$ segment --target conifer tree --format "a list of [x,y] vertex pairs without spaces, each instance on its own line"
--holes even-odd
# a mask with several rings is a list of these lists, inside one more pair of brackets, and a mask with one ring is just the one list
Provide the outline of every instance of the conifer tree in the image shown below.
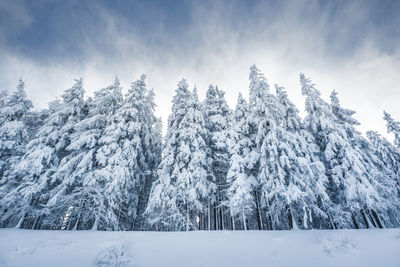
[[374,131],[367,131],[367,136],[372,145],[373,148],[376,155],[379,159],[386,167],[389,170],[393,171],[392,178],[396,181],[398,194],[396,195],[400,196],[400,151],[390,143],[387,139],[383,137],[378,133]]
[[133,229],[138,230],[143,230],[146,225],[145,222],[144,214],[148,201],[152,185],[156,178],[156,172],[161,160],[162,138],[162,124],[161,119],[156,117],[154,114],[155,105],[154,98],[154,92],[152,89],[145,92],[144,99],[146,100],[142,103],[142,107],[137,107],[142,109],[142,129],[140,134],[144,155],[145,164],[143,164],[143,170],[144,176],[138,188],[138,203],[136,212],[137,216],[134,223]]
[[118,230],[118,218],[113,214],[113,210],[109,206],[108,199],[104,192],[105,184],[112,179],[112,175],[103,171],[100,163],[97,157],[97,151],[99,147],[99,140],[104,134],[104,130],[111,120],[113,115],[121,103],[122,99],[121,88],[117,79],[113,85],[95,92],[93,98],[87,101],[88,115],[84,118],[75,124],[73,132],[70,137],[70,143],[65,149],[70,153],[61,160],[53,179],[61,181],[57,187],[53,188],[49,193],[51,198],[47,205],[53,218],[51,223],[54,227],[64,229],[86,229],[91,228],[95,229]]
[[236,221],[241,222],[242,227],[239,227],[246,230],[248,229],[248,218],[251,218],[255,216],[255,207],[254,192],[256,184],[256,178],[250,174],[250,170],[248,168],[249,157],[252,145],[252,142],[249,137],[249,129],[247,120],[249,115],[248,105],[240,93],[237,102],[236,108],[233,114],[233,124],[229,134],[228,144],[230,155],[230,164],[227,176],[227,183],[229,186],[227,192],[228,205],[232,219],[232,229],[236,230]]
[[249,117],[248,122],[249,126],[249,137],[253,142],[249,156],[248,167],[250,171],[250,175],[257,178],[257,184],[254,191],[256,207],[256,219],[257,229],[261,230],[265,229],[263,219],[265,215],[262,209],[263,204],[260,203],[262,190],[259,178],[259,167],[260,149],[256,142],[260,125],[262,121],[266,118],[266,111],[269,105],[271,111],[272,109],[274,99],[270,97],[269,89],[269,85],[263,73],[254,65],[250,67],[249,81],[250,79],[249,94]]
[[376,168],[371,162],[366,161],[363,153],[358,146],[354,144],[354,138],[355,130],[352,125],[354,121],[347,117],[353,113],[339,109],[335,103],[333,108],[320,97],[320,93],[314,86],[302,73],[299,78],[302,86],[302,92],[306,97],[306,107],[307,115],[305,119],[305,126],[313,135],[322,152],[321,156],[326,168],[328,179],[328,190],[330,197],[334,204],[328,211],[331,222],[331,227],[340,228],[350,228],[354,227],[359,228],[369,227],[376,225],[382,226],[383,222],[391,223],[385,210],[385,194],[376,190]]
[[[134,82],[126,95],[122,105],[115,113],[112,118],[111,122],[106,128],[104,134],[99,142],[100,147],[97,155],[102,171],[108,174],[108,179],[105,185],[105,194],[110,207],[119,223],[119,229],[130,230],[134,229],[136,220],[138,219],[138,207],[141,194],[146,184],[146,180],[151,179],[151,163],[154,159],[149,158],[152,148],[151,145],[158,142],[158,136],[154,135],[153,128],[156,122],[153,113],[154,105],[152,91],[148,91],[145,80],[146,76],[142,75],[139,80]],[[150,155],[153,157],[157,157],[157,155]]]
[[304,229],[313,228],[313,221],[316,217],[319,223],[327,217],[318,205],[328,201],[324,186],[325,178],[323,165],[318,161],[313,161],[313,156],[310,152],[312,147],[301,133],[301,124],[294,105],[290,102],[283,88],[276,86],[278,96],[269,95],[270,103],[266,110],[266,117],[260,124],[258,131],[257,141],[260,151],[260,171],[259,178],[262,189],[262,203],[265,205],[268,225],[270,229],[295,229],[300,228]]
[[29,129],[25,122],[26,117],[29,115],[29,112],[32,107],[32,103],[27,98],[24,88],[24,82],[20,80],[16,91],[14,91],[8,98],[6,91],[1,92],[0,101],[0,226],[8,226],[9,220],[9,216],[12,216],[12,211],[9,210],[6,195],[17,187],[19,181],[14,178],[11,174],[25,152],[25,147],[30,138],[29,133]]
[[8,171],[12,165],[16,163],[23,154],[25,149],[26,144],[29,140],[28,130],[24,120],[32,107],[32,103],[27,98],[24,88],[25,87],[24,82],[20,80],[16,91],[14,91],[8,98],[6,92],[2,92],[0,103],[0,176],[0,180],[7,179]]
[[212,174],[217,187],[213,212],[213,216],[212,229],[219,230],[223,230],[231,223],[227,209],[224,204],[226,201],[226,196],[227,184],[226,177],[229,166],[229,157],[227,144],[228,132],[231,125],[231,111],[226,102],[224,95],[225,93],[217,88],[210,85],[208,90],[206,96],[203,106],[205,118],[205,125],[207,132],[208,143],[210,148],[212,163]]
[[358,121],[351,117],[355,112],[341,107],[336,91],[333,91],[331,95],[331,101],[332,111],[338,120],[338,122],[346,131],[348,140],[351,143],[354,150],[358,151],[361,158],[367,170],[368,178],[381,199],[382,203],[374,203],[382,206],[379,215],[376,210],[372,209],[363,211],[368,214],[362,216],[371,219],[368,223],[368,227],[384,227],[385,222],[389,222],[388,225],[394,225],[398,224],[397,213],[399,200],[396,196],[396,179],[393,178],[393,171],[385,166],[385,165],[374,152],[374,149],[370,142],[357,131],[354,126],[359,125]]
[[188,85],[184,79],[178,84],[173,101],[172,113],[169,118],[168,125],[168,129],[163,150],[163,157],[159,169],[159,176],[152,189],[146,213],[149,215],[149,223],[162,229],[171,230],[178,230],[205,229],[205,225],[210,226],[210,211],[209,207],[210,199],[216,188],[215,184],[210,180],[211,160],[208,156],[209,154],[206,138],[205,123],[201,105],[198,99],[196,89],[192,95],[188,89]]
[[27,228],[54,228],[51,221],[47,223],[44,220],[49,211],[44,207],[48,200],[50,190],[58,186],[61,182],[53,177],[54,173],[56,172],[60,162],[69,152],[67,148],[71,140],[71,136],[74,132],[75,125],[80,122],[85,113],[83,95],[82,80],[76,80],[73,87],[66,90],[62,96],[62,104],[58,101],[51,102],[49,106],[50,114],[38,131],[35,137],[26,145],[26,153],[13,169],[11,176],[18,182],[18,186],[7,194],[2,201],[2,206],[7,208],[7,213],[2,216],[2,221],[3,225]]

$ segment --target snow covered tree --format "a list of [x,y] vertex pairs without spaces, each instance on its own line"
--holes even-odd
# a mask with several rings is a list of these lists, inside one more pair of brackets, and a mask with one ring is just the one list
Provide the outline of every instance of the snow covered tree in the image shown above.
[[157,176],[157,170],[161,160],[162,140],[162,123],[161,118],[157,118],[154,114],[155,105],[154,98],[154,92],[152,89],[147,92],[146,90],[145,100],[142,107],[137,107],[142,109],[141,113],[142,121],[141,141],[145,157],[145,163],[143,167],[144,178],[139,185],[138,192],[139,195],[137,209],[137,217],[135,220],[133,228],[135,230],[144,230],[146,225],[144,213],[146,209],[152,185]]
[[52,226],[58,229],[86,229],[91,228],[95,229],[114,230],[118,230],[118,219],[113,212],[107,201],[107,197],[104,191],[105,184],[112,179],[112,174],[102,171],[100,161],[96,158],[100,138],[104,135],[104,131],[107,125],[112,121],[112,117],[121,104],[122,100],[121,88],[117,79],[114,84],[108,87],[95,92],[93,99],[90,99],[87,104],[88,114],[80,121],[76,122],[74,129],[70,136],[70,141],[65,150],[69,152],[61,161],[56,172],[53,176],[54,180],[59,181],[57,186],[50,191],[50,199],[47,205],[52,218],[46,218],[51,222]]
[[[278,106],[273,103],[276,99],[272,98],[269,92],[269,85],[263,73],[254,65],[250,67],[249,81],[250,79],[249,94],[249,116],[248,120],[249,128],[249,137],[253,142],[250,152],[248,167],[250,170],[250,175],[257,178],[257,185],[254,192],[256,207],[256,216],[257,228],[261,230],[265,229],[263,221],[264,213],[262,210],[260,201],[261,193],[261,185],[259,179],[259,168],[260,148],[256,142],[260,125],[262,121],[266,118],[267,109],[271,110]],[[275,114],[279,114],[277,111]]]
[[398,211],[400,199],[396,197],[396,180],[393,176],[393,170],[386,168],[385,164],[378,158],[374,152],[374,149],[370,142],[357,131],[354,126],[359,125],[358,121],[351,117],[355,112],[341,107],[336,93],[334,90],[331,95],[331,103],[332,111],[338,119],[338,121],[344,128],[347,134],[347,136],[354,149],[358,151],[365,166],[369,177],[368,179],[378,194],[379,194],[381,203],[374,203],[380,206],[379,214],[376,214],[377,210],[371,209],[363,212],[368,213],[362,217],[371,217],[367,227],[384,227],[385,225],[390,226],[395,226],[399,224]]
[[29,129],[25,123],[25,119],[32,107],[32,103],[27,98],[24,88],[24,82],[20,80],[16,91],[15,91],[8,97],[5,91],[1,92],[0,107],[0,205],[0,225],[7,226],[7,223],[3,222],[4,215],[5,213],[9,214],[11,212],[7,210],[8,203],[4,203],[6,198],[5,195],[18,186],[18,182],[11,174],[11,172],[24,154],[26,144],[29,140]]
[[395,137],[394,142],[398,149],[399,147],[400,149],[400,122],[396,121],[392,118],[390,114],[384,111],[384,120],[385,120],[387,125],[387,129],[388,133],[393,133]]
[[24,82],[20,80],[16,91],[13,92],[10,96],[6,98],[6,93],[2,92],[2,99],[0,103],[0,176],[0,180],[5,179],[8,175],[7,170],[10,170],[10,167],[17,162],[24,152],[26,143],[29,137],[27,127],[24,120],[32,107],[32,103],[27,98],[24,88],[25,87]]
[[302,87],[302,92],[306,97],[306,107],[307,115],[304,121],[307,129],[314,135],[316,142],[319,146],[321,151],[321,157],[325,165],[328,178],[328,190],[330,197],[334,204],[329,208],[328,212],[331,222],[331,227],[338,228],[350,228],[354,227],[359,228],[368,227],[381,224],[385,221],[390,223],[390,221],[386,216],[385,206],[386,198],[375,189],[377,177],[376,167],[371,161],[367,161],[358,145],[354,144],[353,137],[355,133],[353,126],[354,121],[348,118],[352,112],[336,109],[337,105],[333,108],[320,97],[320,93],[314,86],[308,78],[301,74],[300,79]]
[[329,199],[325,191],[324,185],[326,178],[323,165],[315,155],[316,150],[313,146],[312,140],[303,129],[297,110],[293,104],[288,98],[283,88],[276,86],[277,96],[270,95],[270,103],[275,105],[269,105],[266,110],[266,116],[259,126],[257,141],[260,151],[260,171],[259,178],[262,189],[262,204],[265,205],[268,227],[270,229],[298,229],[320,228],[322,223],[328,217],[319,205],[325,204]]
[[205,125],[207,133],[208,144],[210,148],[212,163],[212,174],[217,187],[215,194],[214,208],[212,214],[212,222],[211,229],[219,230],[223,230],[230,225],[231,221],[227,209],[224,205],[226,202],[226,192],[227,186],[226,177],[229,166],[229,156],[227,144],[228,132],[231,125],[231,111],[226,102],[224,95],[225,93],[217,88],[210,85],[206,94],[206,98],[203,105],[205,120]]
[[159,136],[155,129],[157,121],[153,113],[154,106],[153,97],[153,92],[147,89],[145,80],[146,76],[142,75],[139,80],[135,81],[131,86],[122,105],[115,113],[112,118],[111,122],[106,128],[103,135],[99,141],[100,147],[96,156],[100,164],[101,171],[107,175],[107,179],[104,190],[109,207],[113,212],[119,223],[119,229],[128,230],[132,230],[138,217],[138,204],[142,193],[148,179],[152,179],[152,169],[154,162],[154,158],[159,157],[156,146],[160,141],[158,140]]
[[393,172],[393,179],[396,180],[397,186],[398,195],[400,198],[400,151],[393,146],[388,140],[383,137],[378,133],[374,131],[367,131],[367,136],[372,145],[375,153],[380,160],[387,168]]
[[80,122],[85,112],[83,96],[82,80],[75,80],[75,85],[71,88],[66,90],[62,96],[62,104],[58,100],[49,104],[50,115],[38,131],[35,137],[26,145],[26,153],[18,163],[14,167],[10,175],[16,182],[18,186],[7,193],[1,201],[1,205],[6,211],[2,214],[1,222],[3,226],[13,226],[27,228],[53,228],[52,222],[47,224],[44,220],[46,214],[49,211],[44,207],[48,200],[50,190],[57,186],[61,181],[54,179],[53,175],[57,170],[60,160],[70,153],[67,149],[71,140],[71,136],[75,130],[75,125]]
[[227,182],[228,186],[227,195],[227,202],[232,220],[232,229],[236,230],[236,221],[240,221],[244,229],[248,230],[248,217],[255,217],[255,203],[254,194],[256,182],[256,178],[250,174],[250,170],[248,168],[249,157],[253,142],[249,139],[249,125],[247,121],[249,114],[248,106],[244,98],[239,93],[236,108],[233,114],[233,124],[228,136],[228,145],[230,156],[230,163],[227,175]]
[[156,225],[157,229],[174,230],[210,229],[210,209],[211,197],[214,193],[216,188],[215,184],[210,180],[211,160],[208,156],[210,152],[206,142],[207,135],[205,129],[205,123],[201,105],[198,99],[196,90],[191,94],[188,88],[188,83],[184,79],[179,82],[173,101],[172,113],[169,118],[168,123],[168,129],[162,153],[163,157],[159,168],[158,177],[152,188],[148,205],[146,212],[149,217],[149,224]]

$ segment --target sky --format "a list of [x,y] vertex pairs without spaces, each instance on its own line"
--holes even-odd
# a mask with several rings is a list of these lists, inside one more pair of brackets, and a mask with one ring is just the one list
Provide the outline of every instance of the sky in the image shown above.
[[299,83],[299,72],[311,78],[328,102],[331,90],[337,90],[343,107],[357,111],[355,117],[361,124],[358,128],[361,132],[375,130],[392,140],[387,133],[383,118],[383,109],[390,113],[396,120],[400,120],[400,1],[379,0],[349,1],[257,1],[253,0],[239,1],[165,1],[161,0],[143,1],[115,1],[7,0],[0,0],[0,89],[14,90],[20,77],[26,82],[26,90],[36,109],[45,108],[48,102],[61,95],[62,91],[71,87],[75,78],[83,77],[87,96],[91,96],[94,91],[111,84],[117,75],[125,91],[143,73],[147,75],[147,83],[156,93],[157,115],[162,117],[165,125],[171,108],[171,102],[177,82],[185,77],[192,88],[197,87],[200,98],[203,99],[210,83],[225,91],[228,103],[233,110],[239,91],[247,97],[249,67],[254,64],[264,73],[272,88],[275,83],[285,87],[291,99],[304,116],[304,102]]

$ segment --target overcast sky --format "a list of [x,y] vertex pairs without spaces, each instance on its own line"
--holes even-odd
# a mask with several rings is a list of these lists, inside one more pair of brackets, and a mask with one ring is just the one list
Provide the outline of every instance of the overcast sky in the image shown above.
[[382,115],[383,110],[389,111],[395,119],[400,120],[400,1],[248,1],[56,1],[40,1],[0,0],[0,88],[10,90],[15,88],[20,76],[26,83],[26,92],[36,108],[44,108],[50,100],[60,96],[62,91],[72,86],[74,78],[83,77],[87,94],[111,84],[115,76],[119,77],[125,89],[143,73],[147,74],[148,85],[156,91],[157,113],[165,122],[170,112],[171,100],[178,81],[185,76],[191,86],[197,85],[200,98],[204,98],[208,85],[213,84],[224,90],[229,104],[233,109],[239,92],[248,95],[248,74],[250,65],[255,64],[264,72],[271,86],[276,83],[287,88],[290,97],[304,115],[304,98],[301,93],[297,76],[301,71],[311,78],[328,102],[331,90],[337,90],[343,107],[358,111],[355,116],[361,123],[360,131],[376,130],[388,137]]

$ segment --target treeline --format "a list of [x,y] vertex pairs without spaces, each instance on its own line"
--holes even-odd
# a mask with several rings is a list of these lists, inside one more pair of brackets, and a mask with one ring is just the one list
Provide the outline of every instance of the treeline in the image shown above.
[[388,132],[394,134],[395,144],[390,143],[376,132],[368,131],[365,138],[356,128],[359,123],[352,116],[355,112],[341,106],[336,92],[332,92],[329,103],[322,99],[314,84],[301,73],[300,78],[301,90],[306,102],[306,116],[303,120],[283,87],[270,87],[265,77],[254,65],[250,69],[249,102],[239,94],[235,111],[231,110],[225,101],[224,92],[213,86],[209,87],[204,102],[198,99],[196,88],[191,91],[185,79],[178,83],[164,141],[161,135],[161,120],[154,115],[154,92],[147,88],[144,75],[134,82],[124,97],[118,80],[108,87],[95,92],[94,96],[85,100],[82,80],[76,80],[72,88],[65,90],[60,100],[51,102],[46,110],[32,111],[32,103],[27,99],[22,80],[16,90],[9,95],[4,90],[0,94],[0,227],[15,227],[29,229],[149,230],[165,231],[200,230],[248,230],[368,228],[400,227],[400,123],[384,112]]

